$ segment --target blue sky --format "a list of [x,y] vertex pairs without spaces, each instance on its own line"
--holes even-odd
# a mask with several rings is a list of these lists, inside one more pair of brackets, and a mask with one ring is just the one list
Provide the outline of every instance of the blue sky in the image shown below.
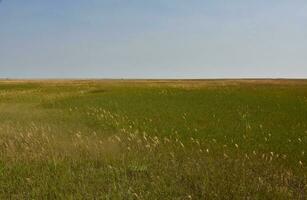
[[29,0],[25,1],[17,0],[3,0],[0,4],[0,78],[19,78],[245,78],[249,77],[262,78],[266,77],[279,78],[307,78],[307,0],[301,0],[124,0]]

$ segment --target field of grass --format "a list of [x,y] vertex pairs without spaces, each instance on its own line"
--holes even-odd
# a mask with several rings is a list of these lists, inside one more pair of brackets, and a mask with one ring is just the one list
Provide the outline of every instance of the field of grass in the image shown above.
[[301,80],[262,80],[177,81],[101,81],[97,80],[69,81],[0,81],[0,199],[307,199],[307,81]]

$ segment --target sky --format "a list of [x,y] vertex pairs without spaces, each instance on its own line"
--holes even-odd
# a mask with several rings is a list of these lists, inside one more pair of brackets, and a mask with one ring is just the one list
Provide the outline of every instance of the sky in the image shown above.
[[307,0],[301,0],[124,0],[2,0],[0,4],[0,78],[307,78]]

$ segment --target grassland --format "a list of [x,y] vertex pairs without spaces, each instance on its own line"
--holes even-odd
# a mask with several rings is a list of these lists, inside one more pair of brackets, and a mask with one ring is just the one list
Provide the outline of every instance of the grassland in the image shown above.
[[0,81],[0,199],[307,199],[307,80],[258,80],[182,81],[107,81],[91,80],[67,81]]

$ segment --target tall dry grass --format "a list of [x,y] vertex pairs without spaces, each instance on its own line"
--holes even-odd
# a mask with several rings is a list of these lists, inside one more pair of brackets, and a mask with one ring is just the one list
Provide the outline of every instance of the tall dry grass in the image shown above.
[[41,127],[24,133],[15,132],[1,135],[0,148],[0,173],[1,177],[0,198],[5,199],[9,198],[16,199],[37,199],[44,198],[55,199],[156,199],[302,199],[306,198],[307,186],[307,179],[306,174],[302,176],[306,170],[304,165],[298,166],[297,171],[282,165],[282,157],[269,152],[255,152],[242,154],[239,150],[239,146],[230,147],[226,146],[222,147],[217,146],[215,142],[191,138],[184,142],[175,137],[164,137],[150,136],[145,133],[123,133],[106,137],[101,137],[94,132],[91,134],[78,132],[68,137],[55,136]]

